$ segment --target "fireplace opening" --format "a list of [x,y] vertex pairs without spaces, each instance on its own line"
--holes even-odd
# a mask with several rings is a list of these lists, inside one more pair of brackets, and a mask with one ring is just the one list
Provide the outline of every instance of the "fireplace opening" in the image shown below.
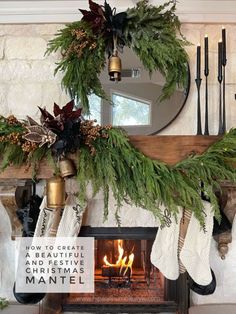
[[[160,271],[150,263],[150,257],[152,246],[158,229],[154,228],[97,228],[83,227],[79,236],[95,236],[95,242],[94,258],[95,264],[95,293],[72,293],[66,296],[63,306],[64,310],[72,310],[77,312],[102,313],[158,313],[162,312],[177,313],[187,313],[187,304],[188,292],[186,288],[186,280],[170,281],[164,278]],[[178,293],[180,288],[182,293]]]

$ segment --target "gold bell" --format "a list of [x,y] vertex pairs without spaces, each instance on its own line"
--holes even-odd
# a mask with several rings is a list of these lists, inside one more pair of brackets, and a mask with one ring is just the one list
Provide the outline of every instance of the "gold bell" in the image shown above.
[[55,176],[47,180],[46,185],[46,186],[47,208],[54,209],[60,209],[64,208],[65,204],[65,182],[63,178],[59,176]]
[[72,160],[66,158],[62,158],[59,162],[60,173],[63,178],[70,177],[74,176],[76,174],[76,170],[73,162],[72,161]]
[[121,81],[121,60],[118,55],[116,51],[109,59],[108,68],[108,70],[111,82],[112,81],[117,81],[115,82]]

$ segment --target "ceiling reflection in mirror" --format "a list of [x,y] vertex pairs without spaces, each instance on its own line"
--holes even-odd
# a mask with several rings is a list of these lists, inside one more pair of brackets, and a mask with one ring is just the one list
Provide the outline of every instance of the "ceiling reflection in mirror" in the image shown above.
[[111,124],[115,126],[120,126],[126,130],[129,135],[141,134],[145,135],[156,134],[162,130],[172,122],[178,115],[185,104],[188,94],[190,79],[190,74],[187,86],[183,89],[177,89],[170,98],[160,102],[159,99],[162,93],[162,89],[165,83],[163,76],[158,72],[154,72],[150,77],[149,72],[145,70],[137,56],[133,53],[131,49],[125,47],[124,52],[119,54],[122,64],[121,81],[117,82],[110,81],[107,65],[100,76],[100,80],[106,93],[113,103],[111,106],[108,101],[102,100],[95,96],[90,96],[90,106],[92,114],[89,118],[96,118],[99,124]]

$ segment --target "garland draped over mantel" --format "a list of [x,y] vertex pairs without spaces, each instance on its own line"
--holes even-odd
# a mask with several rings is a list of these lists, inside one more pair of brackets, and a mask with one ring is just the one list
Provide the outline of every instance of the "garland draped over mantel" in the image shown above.
[[13,115],[7,118],[1,117],[0,122],[0,152],[3,157],[1,164],[2,170],[11,165],[18,165],[33,166],[35,177],[40,161],[46,157],[57,167],[57,160],[71,152],[76,153],[76,165],[77,171],[76,175],[80,189],[79,197],[84,201],[86,197],[86,187],[90,181],[95,195],[101,189],[104,193],[104,217],[108,215],[108,205],[109,189],[113,192],[117,205],[116,217],[119,221],[119,208],[125,202],[141,207],[150,211],[163,222],[163,217],[160,208],[161,203],[167,207],[174,216],[178,212],[178,206],[185,207],[193,211],[200,223],[204,225],[204,210],[201,197],[201,192],[206,193],[212,203],[216,218],[220,220],[220,212],[214,191],[220,189],[220,181],[225,180],[236,181],[235,170],[232,164],[235,162],[236,150],[236,129],[232,129],[220,140],[212,145],[202,155],[192,155],[173,166],[170,166],[159,160],[153,160],[147,157],[131,145],[127,136],[123,130],[109,126],[102,127],[97,125],[92,121],[82,119],[80,110],[73,111],[73,100],[61,109],[55,103],[54,108],[54,116],[45,110],[40,108],[42,115],[40,125],[28,116],[28,121],[18,121]]
[[175,15],[176,1],[172,0],[160,6],[155,6],[149,5],[147,0],[143,0],[137,3],[135,7],[116,14],[116,8],[112,9],[106,1],[103,7],[89,0],[90,11],[82,10],[83,18],[79,21],[69,24],[63,29],[59,31],[53,39],[49,41],[47,53],[49,54],[57,51],[61,52],[62,58],[58,63],[55,72],[62,71],[63,73],[62,85],[72,98],[77,100],[83,110],[84,115],[89,112],[89,108],[88,95],[95,94],[100,97],[108,99],[103,89],[99,76],[106,63],[106,55],[109,57],[113,55],[114,51],[122,51],[124,46],[131,48],[138,57],[146,70],[151,73],[158,70],[162,74],[166,81],[162,90],[161,100],[171,96],[177,87],[186,87],[188,76],[188,57],[184,47],[189,44],[180,32],[180,23],[177,16]]

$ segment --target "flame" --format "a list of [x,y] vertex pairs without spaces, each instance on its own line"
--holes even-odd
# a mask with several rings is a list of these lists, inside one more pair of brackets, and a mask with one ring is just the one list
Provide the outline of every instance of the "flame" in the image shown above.
[[107,255],[105,255],[103,259],[104,263],[106,266],[115,267],[120,267],[120,274],[123,268],[125,268],[125,270],[123,274],[125,275],[128,269],[130,269],[132,273],[132,266],[134,259],[134,255],[132,252],[129,256],[129,258],[126,256],[123,257],[124,253],[123,245],[123,241],[122,240],[118,240],[118,254],[119,252],[118,258],[115,264],[110,263],[107,259]]

